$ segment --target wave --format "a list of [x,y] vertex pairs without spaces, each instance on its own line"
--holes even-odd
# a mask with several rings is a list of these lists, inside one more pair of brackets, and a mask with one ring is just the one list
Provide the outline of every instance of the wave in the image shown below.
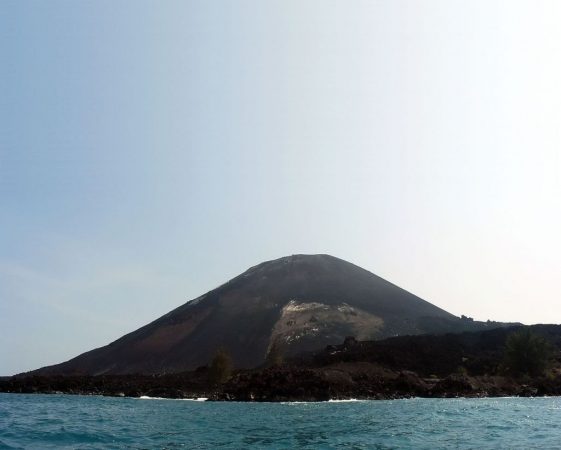
[[335,403],[365,402],[372,401],[374,400],[372,400],[358,399],[353,398],[349,399],[332,399],[325,401],[292,401],[280,402],[280,404],[286,405],[309,404]]
[[186,401],[203,402],[208,400],[209,399],[205,397],[191,398],[173,398],[155,397],[145,396],[141,396],[137,398],[143,400],[167,400]]

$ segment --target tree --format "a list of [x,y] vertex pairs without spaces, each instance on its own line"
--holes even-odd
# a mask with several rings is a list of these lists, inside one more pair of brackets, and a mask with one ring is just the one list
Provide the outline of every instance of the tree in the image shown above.
[[543,337],[536,334],[529,328],[523,328],[507,336],[503,365],[506,371],[514,375],[526,375],[535,376],[543,374],[547,367],[551,356],[551,349],[549,344]]
[[266,367],[274,367],[282,365],[284,361],[284,356],[283,351],[280,345],[278,340],[275,340],[270,347],[268,352],[266,356]]
[[232,371],[232,362],[230,357],[228,353],[223,348],[219,348],[216,352],[211,362],[209,369],[209,379],[211,383],[216,384],[221,384],[226,382],[230,378]]

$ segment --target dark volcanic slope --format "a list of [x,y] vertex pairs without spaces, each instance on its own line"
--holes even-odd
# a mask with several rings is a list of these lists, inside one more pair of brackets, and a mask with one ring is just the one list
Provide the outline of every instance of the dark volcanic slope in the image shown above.
[[469,330],[485,326],[480,323],[462,320],[367,271],[343,260],[327,255],[296,255],[266,262],[252,268],[218,288],[174,310],[153,322],[104,347],[83,354],[65,363],[40,369],[39,374],[79,374],[167,373],[193,369],[208,363],[217,348],[223,347],[230,353],[236,366],[249,368],[262,364],[271,346],[275,341],[288,355],[341,343],[345,336],[352,335],[361,340],[378,339],[397,335]]

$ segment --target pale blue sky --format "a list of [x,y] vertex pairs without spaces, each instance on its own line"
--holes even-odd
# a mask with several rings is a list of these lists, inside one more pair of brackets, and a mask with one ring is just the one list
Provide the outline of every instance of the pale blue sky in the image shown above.
[[362,266],[453,313],[482,319],[561,323],[561,5],[554,1],[222,1],[110,1],[2,1],[0,10],[0,374],[10,374],[61,361],[108,342],[203,293],[261,261],[296,253],[330,253]]

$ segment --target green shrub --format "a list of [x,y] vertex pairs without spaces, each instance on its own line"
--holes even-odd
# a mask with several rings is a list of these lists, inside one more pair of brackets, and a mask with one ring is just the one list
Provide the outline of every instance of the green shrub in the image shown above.
[[268,352],[266,356],[266,367],[274,367],[282,365],[284,362],[284,353],[282,349],[278,340],[275,340],[270,347]]
[[226,382],[230,377],[232,373],[232,362],[230,357],[228,353],[224,349],[220,348],[215,354],[211,362],[209,369],[209,379],[211,383],[216,384],[221,384]]
[[513,375],[524,375],[535,376],[542,375],[548,366],[551,355],[551,349],[549,344],[543,337],[536,334],[529,328],[523,328],[507,336],[503,364],[505,371]]

